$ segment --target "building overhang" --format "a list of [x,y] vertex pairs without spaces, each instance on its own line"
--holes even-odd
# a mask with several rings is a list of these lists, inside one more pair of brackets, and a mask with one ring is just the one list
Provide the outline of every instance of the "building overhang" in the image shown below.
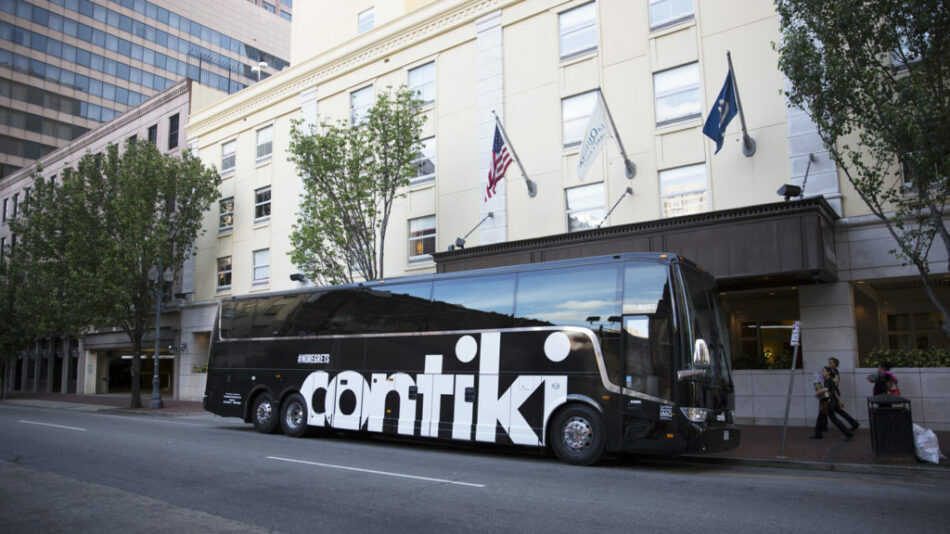
[[833,224],[839,217],[822,196],[786,202],[780,202],[548,236],[434,253],[437,271],[441,273],[630,252],[668,252],[689,258],[713,274],[723,290],[838,281]]

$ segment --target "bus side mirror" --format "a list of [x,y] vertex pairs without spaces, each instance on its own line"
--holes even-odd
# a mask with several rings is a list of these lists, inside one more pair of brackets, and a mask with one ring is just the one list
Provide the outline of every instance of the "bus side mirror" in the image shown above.
[[693,365],[696,367],[708,367],[710,364],[710,358],[708,346],[704,339],[700,338],[695,341],[693,353]]

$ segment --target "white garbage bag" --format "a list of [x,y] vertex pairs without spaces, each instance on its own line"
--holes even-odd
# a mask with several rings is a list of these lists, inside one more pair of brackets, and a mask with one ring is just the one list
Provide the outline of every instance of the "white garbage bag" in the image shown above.
[[935,464],[939,464],[940,460],[947,458],[942,453],[939,448],[937,436],[932,430],[913,424],[913,428],[915,439],[915,449],[916,455],[919,460]]

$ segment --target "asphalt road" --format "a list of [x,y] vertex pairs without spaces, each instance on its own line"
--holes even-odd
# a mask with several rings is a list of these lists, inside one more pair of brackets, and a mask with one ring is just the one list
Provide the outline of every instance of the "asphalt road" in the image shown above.
[[939,532],[950,522],[950,480],[708,465],[685,461],[646,461],[624,456],[593,467],[568,466],[545,454],[331,436],[296,439],[280,435],[260,435],[240,421],[207,415],[171,418],[86,413],[0,404],[0,532],[391,532],[662,532],[694,530],[705,532]]

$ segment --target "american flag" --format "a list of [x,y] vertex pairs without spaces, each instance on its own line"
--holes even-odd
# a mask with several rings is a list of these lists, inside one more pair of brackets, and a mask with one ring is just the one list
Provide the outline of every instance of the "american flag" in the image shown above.
[[512,158],[497,124],[496,125],[492,153],[492,163],[488,175],[488,181],[485,200],[491,198],[496,192],[497,185],[504,177],[507,169],[512,162]]

